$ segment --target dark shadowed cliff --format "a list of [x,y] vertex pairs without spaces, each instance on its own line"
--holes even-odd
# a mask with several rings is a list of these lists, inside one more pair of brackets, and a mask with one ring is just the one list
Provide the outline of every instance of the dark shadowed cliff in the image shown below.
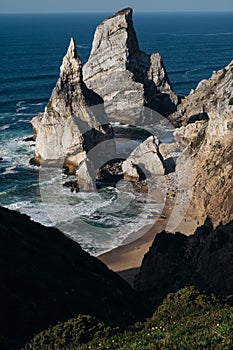
[[210,223],[206,222],[205,226],[198,228],[193,236],[188,237],[179,233],[174,234],[163,232],[156,236],[152,246],[149,251],[145,256],[139,273],[136,277],[135,285],[137,290],[142,292],[146,295],[149,305],[154,307],[160,303],[168,293],[175,292],[184,287],[194,285],[201,290],[210,293],[212,292],[221,296],[227,296],[233,294],[233,221],[226,225],[221,225],[214,230]]
[[82,250],[78,244],[66,237],[56,229],[44,227],[37,223],[30,221],[29,217],[0,207],[0,273],[1,277],[0,292],[0,349],[14,349],[28,341],[35,333],[46,328],[50,325],[76,316],[80,313],[93,315],[108,322],[131,322],[140,317],[140,304],[134,292],[130,286],[98,260]]

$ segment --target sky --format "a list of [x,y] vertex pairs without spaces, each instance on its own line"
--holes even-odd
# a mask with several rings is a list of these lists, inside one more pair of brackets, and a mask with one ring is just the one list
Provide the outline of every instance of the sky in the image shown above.
[[54,13],[77,12],[108,12],[112,13],[126,7],[132,7],[135,12],[169,12],[192,11],[217,11],[215,12],[224,11],[233,11],[233,0],[158,0],[0,0],[0,13]]

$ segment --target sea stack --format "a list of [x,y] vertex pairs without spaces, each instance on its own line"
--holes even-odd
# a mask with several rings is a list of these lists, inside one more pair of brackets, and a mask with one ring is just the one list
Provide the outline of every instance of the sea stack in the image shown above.
[[98,143],[113,138],[113,132],[104,109],[102,98],[92,91],[88,89],[83,81],[81,60],[78,56],[74,40],[72,38],[67,52],[64,58],[60,70],[60,76],[49,100],[44,112],[31,120],[34,131],[34,136],[36,140],[35,157],[35,161],[39,163],[55,161],[60,161],[66,165],[72,173],[74,172],[82,161],[86,158],[86,153]]
[[91,53],[89,59],[83,68],[83,74],[86,85],[97,93],[103,98],[106,110],[109,115],[111,120],[125,122],[133,125],[144,118],[143,111],[144,106],[148,107],[160,113],[165,117],[176,110],[177,98],[171,88],[167,74],[160,55],[156,54],[148,55],[140,50],[133,24],[131,8],[127,8],[106,19],[97,27],[94,37]]

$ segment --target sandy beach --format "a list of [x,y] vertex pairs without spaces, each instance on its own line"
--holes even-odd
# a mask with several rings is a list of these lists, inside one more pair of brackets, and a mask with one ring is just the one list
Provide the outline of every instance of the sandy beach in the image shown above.
[[[98,258],[108,266],[112,270],[116,272],[129,283],[133,286],[134,277],[138,271],[142,262],[144,256],[148,251],[152,244],[156,235],[166,229],[167,229],[168,222],[172,227],[172,222],[177,220],[175,216],[173,219],[174,212],[174,208],[176,204],[176,198],[168,197],[162,212],[160,216],[154,224],[145,226],[137,232],[130,235],[119,247],[98,256]],[[196,223],[192,221],[188,222],[182,222],[179,224],[174,232],[178,232],[179,231],[185,234],[189,235],[193,233],[196,227]]]

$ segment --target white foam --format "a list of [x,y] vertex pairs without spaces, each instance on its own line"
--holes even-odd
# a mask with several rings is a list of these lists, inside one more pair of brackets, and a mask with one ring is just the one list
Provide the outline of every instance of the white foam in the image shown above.
[[[156,205],[149,204],[143,204],[142,211],[129,218],[126,215],[122,217],[106,212],[101,211],[101,208],[111,207],[113,200],[112,196],[109,200],[104,200],[96,193],[79,193],[72,196],[72,202],[70,196],[62,196],[54,192],[54,196],[44,201],[31,202],[30,200],[20,201],[10,204],[6,207],[10,209],[19,211],[30,216],[32,220],[47,226],[57,227],[62,232],[82,245],[82,247],[94,255],[110,250],[118,246],[131,234],[137,231],[145,226],[154,222],[154,218],[149,218],[149,213],[156,213]],[[45,189],[49,187],[46,184]]]
[[82,45],[77,45],[76,44],[77,48],[90,49],[91,47],[92,46]]
[[31,116],[30,117],[34,114],[31,113],[28,113],[18,112],[17,115],[17,117],[22,116],[29,116],[27,117]]
[[16,166],[9,166],[11,167],[7,167],[4,172],[0,174],[0,176],[6,175],[18,173],[17,172],[16,170],[15,172]]
[[0,126],[0,130],[5,130],[10,128],[10,124],[6,124],[1,127]]
[[16,111],[17,113],[28,109],[30,107],[23,106],[16,109]]
[[130,124],[124,124],[120,122],[111,122],[111,125],[114,127],[119,127],[120,125],[121,128],[125,128],[126,129],[130,127]]
[[[33,149],[30,144],[32,143],[28,142],[25,142],[23,139],[19,138],[21,139],[16,138],[10,139],[4,138],[6,139],[1,140],[1,157],[3,157],[5,161],[7,161],[12,164],[8,165],[11,166],[14,162],[16,165],[25,166],[29,166],[29,160],[33,155]],[[23,138],[29,136],[27,135],[23,136],[21,137]]]
[[46,104],[43,102],[39,102],[41,103],[34,103],[28,104],[31,106],[41,106]]
[[228,35],[226,36],[231,35],[229,36],[233,35],[233,32],[223,32],[221,33],[208,33],[203,35],[208,36],[223,36]]
[[16,104],[17,107],[19,107],[27,101],[22,100],[20,102],[19,100]]
[[33,221],[38,222],[48,227],[54,226],[50,219],[47,215],[43,203],[33,203],[29,201],[17,201],[19,202],[12,203],[8,205],[5,205],[5,207],[11,210],[19,211],[20,213],[28,215],[31,219]]
[[26,205],[30,205],[30,202],[28,201],[20,201],[15,203],[14,203],[4,206],[7,208],[11,210],[15,210],[18,211],[19,209],[23,209],[21,208],[28,206]]
[[[30,123],[31,119],[20,119],[16,122],[19,123]],[[22,115],[28,116],[28,114],[19,114]]]

